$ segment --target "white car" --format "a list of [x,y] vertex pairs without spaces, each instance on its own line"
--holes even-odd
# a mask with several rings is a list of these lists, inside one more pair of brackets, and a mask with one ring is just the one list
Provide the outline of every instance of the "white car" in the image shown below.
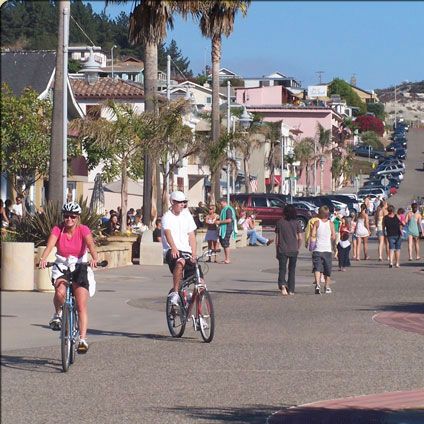
[[388,166],[376,171],[375,175],[381,175],[393,173],[398,172],[404,173],[405,171],[406,170],[402,167],[397,165],[390,165]]
[[339,209],[342,215],[345,216],[349,216],[349,209],[346,203],[340,202],[336,200],[331,199],[331,201],[333,204],[335,208]]

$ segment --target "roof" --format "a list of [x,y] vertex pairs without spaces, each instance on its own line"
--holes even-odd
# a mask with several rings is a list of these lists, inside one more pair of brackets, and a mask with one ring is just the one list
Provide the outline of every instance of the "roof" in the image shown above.
[[96,82],[90,84],[82,78],[70,78],[70,81],[74,95],[77,100],[86,99],[107,99],[111,98],[116,99],[131,99],[144,100],[144,89],[138,84],[122,80],[118,78],[113,79],[111,78],[105,77],[103,78],[98,78]]
[[2,82],[6,82],[11,88],[15,95],[20,95],[25,88],[30,87],[40,94],[46,90],[55,68],[56,62],[56,51],[40,50],[42,51],[1,52],[1,78]]
[[[186,89],[187,88],[195,89],[212,94],[212,89],[198,84],[191,81],[184,81],[171,89],[171,93],[182,88]],[[222,98],[227,98],[226,94],[224,94],[220,92],[219,95]]]
[[[130,178],[128,178],[128,192],[127,190],[128,195],[134,195],[143,196],[143,182],[137,182],[133,180]],[[119,178],[119,180],[112,182],[108,184],[103,187],[104,191],[107,192],[121,193],[121,181]]]

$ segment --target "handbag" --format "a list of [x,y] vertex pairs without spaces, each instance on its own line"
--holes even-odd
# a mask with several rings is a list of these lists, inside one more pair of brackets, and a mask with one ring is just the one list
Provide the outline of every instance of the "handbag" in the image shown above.
[[317,245],[317,243],[316,239],[312,239],[312,237],[309,241],[309,243],[308,248],[310,252],[312,252],[316,249]]

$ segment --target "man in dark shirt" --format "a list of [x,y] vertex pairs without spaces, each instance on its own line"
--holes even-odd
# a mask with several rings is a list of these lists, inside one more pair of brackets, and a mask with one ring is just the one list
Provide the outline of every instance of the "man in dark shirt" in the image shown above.
[[162,223],[160,218],[159,217],[156,221],[156,227],[154,231],[153,232],[153,242],[161,242],[162,240],[161,235]]
[[[284,207],[283,214],[283,218],[277,222],[275,231],[276,233],[276,257],[279,262],[279,267],[278,286],[284,296],[289,295],[287,294],[293,295],[295,290],[295,272],[298,253],[300,247],[302,243],[302,229],[300,224],[297,219],[297,215],[295,207],[289,204]],[[288,264],[288,283],[286,280],[287,262]]]

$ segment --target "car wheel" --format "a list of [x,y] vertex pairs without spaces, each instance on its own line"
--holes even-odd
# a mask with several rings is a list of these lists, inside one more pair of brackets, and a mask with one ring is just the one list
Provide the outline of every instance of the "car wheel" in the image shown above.
[[304,232],[306,228],[307,224],[307,222],[305,218],[301,217],[299,217],[298,215],[297,220],[300,224],[302,232]]

